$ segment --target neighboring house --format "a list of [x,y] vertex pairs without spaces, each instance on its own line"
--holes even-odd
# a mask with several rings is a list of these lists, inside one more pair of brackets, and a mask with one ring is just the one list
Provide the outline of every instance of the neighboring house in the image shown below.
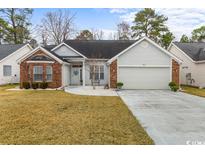
[[28,44],[1,44],[0,47],[0,85],[2,84],[15,83],[19,83],[20,77],[20,67],[17,62],[17,60],[25,54],[33,50],[31,46]]
[[200,87],[205,87],[205,43],[200,42],[198,43],[186,43],[174,42],[169,46],[168,50],[173,54],[180,59],[181,59],[182,63],[180,70],[180,83],[182,84],[195,86]]
[[78,40],[69,40],[57,46],[38,47],[29,54],[22,57],[19,61],[21,69],[21,88],[23,82],[40,82],[45,81],[49,83],[48,86],[54,88],[72,85],[91,85],[92,73],[93,68],[95,68],[94,76],[97,81],[99,81],[98,85],[104,85],[108,84],[111,88],[115,88],[117,82],[123,82],[124,84],[123,88],[128,89],[168,89],[168,84],[171,80],[179,84],[179,64],[180,60],[145,36],[144,38],[137,41],[109,40],[94,40],[90,41]]

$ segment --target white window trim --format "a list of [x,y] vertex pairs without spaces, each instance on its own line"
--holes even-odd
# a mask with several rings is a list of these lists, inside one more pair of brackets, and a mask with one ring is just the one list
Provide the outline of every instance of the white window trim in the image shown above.
[[[33,66],[33,81],[36,82],[43,82],[43,66]],[[35,76],[34,78],[35,75],[34,70],[35,67],[41,67],[42,69],[42,80],[35,80]]]
[[[11,77],[12,75],[12,65],[3,65],[3,76],[6,77]],[[4,68],[7,67],[5,66],[10,67],[10,75],[5,75],[4,71],[5,72]]]
[[[46,81],[49,82],[53,82],[53,70],[52,66],[46,66]],[[50,67],[51,69],[51,74],[47,74],[47,67]],[[51,80],[47,80],[47,75],[51,75]]]
[[[105,69],[104,65],[99,64],[93,65],[95,64],[92,64],[88,66],[91,66],[89,67],[93,66],[95,67],[98,66],[98,80],[105,80]],[[103,72],[104,76],[103,74],[103,79],[100,78],[100,72],[101,74],[100,69],[101,65],[103,68]],[[90,79],[91,79],[90,75],[89,78]],[[90,69],[91,68],[89,68],[89,69]]]

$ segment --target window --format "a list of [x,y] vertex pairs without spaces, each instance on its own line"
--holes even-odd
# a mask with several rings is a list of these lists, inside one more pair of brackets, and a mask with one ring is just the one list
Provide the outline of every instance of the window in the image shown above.
[[46,66],[46,80],[48,81],[52,81],[52,66]]
[[104,66],[102,66],[104,65],[100,66],[100,79],[103,80],[104,80]]
[[94,80],[100,80],[98,79],[103,80],[104,80],[104,66],[102,65],[91,65],[90,68],[90,78],[91,80],[94,76]]
[[3,68],[3,75],[6,76],[11,76],[12,72],[11,71],[12,66],[10,65],[4,65]]
[[34,66],[33,69],[33,80],[36,81],[43,81],[43,67],[41,66]]

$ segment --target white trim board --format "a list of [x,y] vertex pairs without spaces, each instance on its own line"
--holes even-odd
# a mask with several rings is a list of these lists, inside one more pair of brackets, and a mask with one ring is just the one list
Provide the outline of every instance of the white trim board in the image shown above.
[[130,49],[132,48],[144,40],[146,40],[156,47],[158,48],[168,55],[174,59],[178,62],[181,63],[182,61],[175,56],[174,55],[163,48],[147,37],[144,37],[142,38],[130,46],[124,50],[122,51],[118,54],[112,58],[108,61],[109,64],[114,61],[118,57],[126,52]]
[[26,63],[54,63],[54,61],[26,61]]
[[83,57],[87,59],[87,57],[80,53],[76,50],[74,49],[70,46],[63,42],[63,43],[60,44],[53,48],[51,51],[53,51],[60,47],[64,45],[65,46],[67,47],[76,53]]

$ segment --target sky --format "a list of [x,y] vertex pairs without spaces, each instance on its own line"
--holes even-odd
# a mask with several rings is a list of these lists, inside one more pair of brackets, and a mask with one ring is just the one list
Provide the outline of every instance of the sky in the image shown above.
[[[135,9],[117,8],[110,9],[94,8],[89,8],[91,9],[83,8],[73,8],[69,9],[71,13],[76,13],[74,23],[77,30],[90,29],[96,29],[103,30],[105,39],[109,39],[110,33],[115,33],[116,31],[116,26],[119,22],[123,21],[127,21],[131,26],[133,23],[134,17],[136,13],[140,11],[142,9],[133,8]],[[168,21],[166,23],[171,32],[175,35],[176,39],[174,40],[179,40],[182,34],[187,34],[185,35],[191,36],[191,34],[192,30],[199,27],[203,25],[205,25],[205,9],[178,8],[167,8],[159,9],[161,8],[157,8],[155,9],[158,14],[162,14],[168,17]],[[34,9],[33,15],[31,19],[31,22],[35,25],[40,24],[43,17],[46,13],[47,12],[51,11],[55,11],[58,9],[51,9],[37,8],[39,9]]]

